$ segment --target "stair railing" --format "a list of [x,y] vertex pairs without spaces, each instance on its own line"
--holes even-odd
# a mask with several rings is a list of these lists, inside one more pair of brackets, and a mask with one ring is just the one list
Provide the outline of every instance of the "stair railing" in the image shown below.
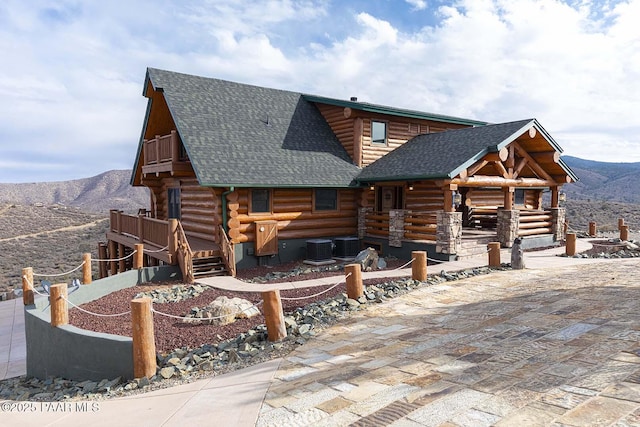
[[177,256],[179,265],[183,276],[183,280],[189,283],[193,283],[195,279],[193,271],[193,252],[191,249],[185,233],[180,221],[178,221],[177,230]]
[[224,228],[220,225],[218,229],[220,237],[219,241],[222,254],[222,258],[226,268],[229,273],[232,277],[236,277],[236,268],[234,246],[229,240]]

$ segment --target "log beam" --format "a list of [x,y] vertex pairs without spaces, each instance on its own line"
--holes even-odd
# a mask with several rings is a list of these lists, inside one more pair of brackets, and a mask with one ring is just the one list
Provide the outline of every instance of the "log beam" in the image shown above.
[[550,187],[556,185],[555,181],[535,178],[527,178],[507,179],[499,177],[489,176],[473,176],[466,179],[453,179],[451,182],[464,187],[507,187],[511,186],[516,187]]

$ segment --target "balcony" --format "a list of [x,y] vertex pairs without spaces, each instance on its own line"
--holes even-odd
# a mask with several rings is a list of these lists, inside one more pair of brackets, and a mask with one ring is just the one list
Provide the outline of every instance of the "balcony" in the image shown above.
[[187,176],[193,174],[191,164],[175,129],[168,135],[163,136],[157,135],[154,139],[144,140],[143,145],[143,153],[144,161],[142,169],[143,175],[155,174],[157,176],[163,173],[167,173],[173,176]]

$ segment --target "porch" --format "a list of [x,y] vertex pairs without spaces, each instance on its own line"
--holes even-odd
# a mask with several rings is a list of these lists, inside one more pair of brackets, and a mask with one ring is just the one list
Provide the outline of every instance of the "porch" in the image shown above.
[[359,238],[364,240],[368,238],[383,239],[387,241],[389,248],[400,248],[404,245],[429,245],[435,247],[435,253],[463,258],[485,252],[489,242],[500,242],[502,247],[510,247],[517,236],[522,238],[528,248],[549,246],[562,239],[565,221],[563,208],[553,208],[549,210],[527,208],[507,210],[501,207],[484,207],[465,211],[418,212],[400,209],[377,213],[369,208],[361,208],[359,219]]
[[144,212],[137,215],[129,215],[117,210],[111,210],[109,228],[106,234],[107,243],[99,246],[99,259],[110,259],[109,263],[100,263],[100,276],[104,277],[122,272],[132,268],[129,256],[138,244],[144,244],[144,266],[152,266],[162,264],[179,265],[186,281],[191,282],[197,277],[203,277],[226,274],[236,277],[234,248],[221,226],[214,229],[214,240],[208,240],[185,233],[179,220],[175,219],[164,220],[148,217]]

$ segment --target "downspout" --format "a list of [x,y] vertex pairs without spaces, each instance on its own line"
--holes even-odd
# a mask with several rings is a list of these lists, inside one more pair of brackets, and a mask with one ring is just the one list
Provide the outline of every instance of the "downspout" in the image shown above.
[[223,192],[221,197],[222,199],[222,214],[223,228],[226,234],[227,232],[228,234],[227,215],[227,203],[226,196],[236,190],[235,189],[232,185],[227,191]]

